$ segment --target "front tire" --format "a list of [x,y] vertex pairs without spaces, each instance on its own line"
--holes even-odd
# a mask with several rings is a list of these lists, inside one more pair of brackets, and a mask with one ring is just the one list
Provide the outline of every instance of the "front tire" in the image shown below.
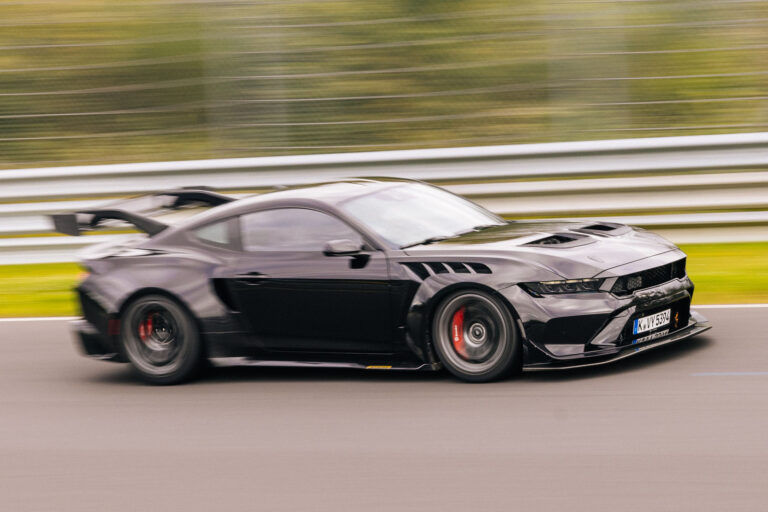
[[161,295],[148,295],[133,302],[127,307],[121,322],[121,338],[124,352],[134,371],[145,382],[158,385],[169,385],[184,382],[194,377],[200,370],[204,361],[202,344],[195,322],[189,313],[179,303]]
[[462,380],[472,382],[486,382],[503,378],[520,369],[520,343],[514,321],[507,307],[497,298],[485,292],[477,290],[466,290],[449,295],[437,308],[433,317],[432,328],[432,337],[436,351],[443,365],[456,377]]

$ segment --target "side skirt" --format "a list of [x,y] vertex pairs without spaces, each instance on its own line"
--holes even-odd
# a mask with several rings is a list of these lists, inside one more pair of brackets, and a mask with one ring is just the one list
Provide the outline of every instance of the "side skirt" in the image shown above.
[[262,360],[244,357],[221,357],[210,359],[211,363],[216,367],[250,366],[273,367],[292,367],[315,368],[341,368],[371,370],[429,371],[440,370],[440,364],[418,364],[384,365],[380,364],[372,365],[367,365],[358,363],[344,362],[328,362],[294,361]]

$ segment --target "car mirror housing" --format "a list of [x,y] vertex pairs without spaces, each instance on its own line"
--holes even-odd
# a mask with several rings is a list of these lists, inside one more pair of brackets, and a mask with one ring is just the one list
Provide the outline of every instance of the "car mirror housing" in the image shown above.
[[342,239],[338,240],[333,240],[325,243],[323,250],[323,253],[328,256],[351,255],[357,254],[361,252],[361,245],[358,243],[348,239]]

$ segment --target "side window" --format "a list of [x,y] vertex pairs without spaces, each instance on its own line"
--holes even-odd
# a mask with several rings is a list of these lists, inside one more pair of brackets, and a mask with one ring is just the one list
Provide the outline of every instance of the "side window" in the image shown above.
[[194,232],[195,236],[203,241],[220,245],[229,245],[230,241],[229,230],[229,220],[207,225],[197,229]]
[[242,241],[243,249],[247,251],[322,251],[325,243],[333,240],[348,239],[363,245],[363,241],[360,235],[340,220],[327,214],[313,210],[296,208],[286,208],[262,211],[241,216]]

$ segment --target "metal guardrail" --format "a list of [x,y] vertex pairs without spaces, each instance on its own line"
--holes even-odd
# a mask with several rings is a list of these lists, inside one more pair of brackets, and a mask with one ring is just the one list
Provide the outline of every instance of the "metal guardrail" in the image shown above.
[[[496,212],[512,217],[564,217],[586,215],[659,228],[676,242],[768,240],[768,171],[759,171],[768,168],[768,133],[737,134],[418,150],[207,160],[29,169],[0,171],[0,236],[0,263],[55,261],[72,261],[78,248],[105,238],[92,236],[77,239],[39,236],[52,231],[46,215],[53,212],[91,208],[110,198],[185,186],[210,186],[234,192],[263,189],[268,187],[364,176],[389,176],[421,179],[444,184],[450,190],[469,197]],[[669,215],[665,211],[709,211],[718,213]]]

